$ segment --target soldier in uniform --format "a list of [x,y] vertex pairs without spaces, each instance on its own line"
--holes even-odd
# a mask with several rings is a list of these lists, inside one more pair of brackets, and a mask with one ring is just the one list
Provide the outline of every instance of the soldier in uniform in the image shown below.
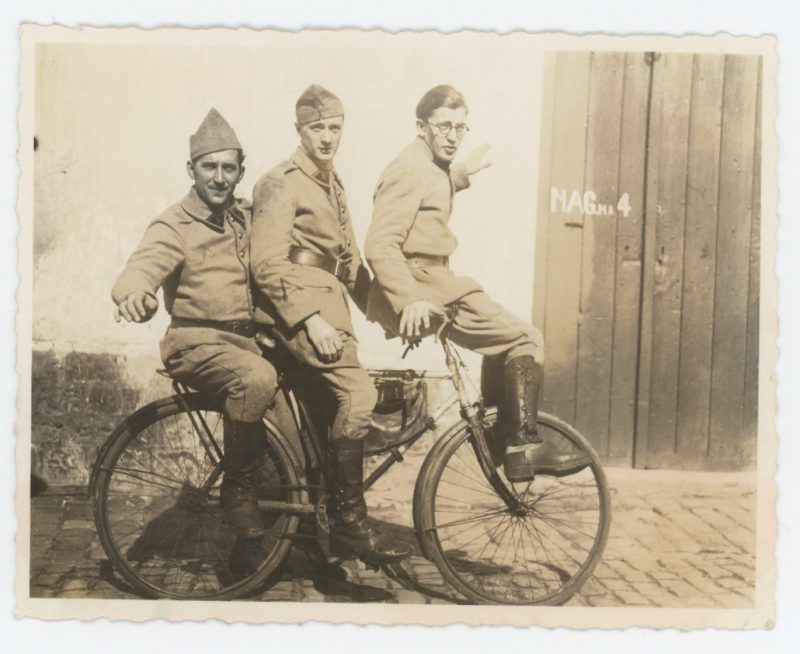
[[112,293],[116,321],[146,322],[158,309],[157,290],[162,287],[167,311],[172,315],[171,323],[159,346],[165,367],[174,378],[223,400],[225,469],[221,490],[221,504],[227,521],[243,539],[254,539],[267,532],[252,492],[264,439],[262,418],[276,394],[277,378],[274,368],[263,358],[255,337],[254,309],[250,286],[249,258],[250,206],[233,195],[244,172],[242,147],[233,129],[216,110],[212,108],[194,135],[190,136],[190,159],[185,166],[194,184],[187,195],[152,221],[145,231],[144,237],[115,282]]
[[506,477],[512,481],[530,481],[537,474],[569,475],[587,464],[589,459],[559,453],[549,441],[543,442],[535,428],[544,357],[543,337],[538,329],[510,314],[493,300],[469,277],[457,276],[449,269],[449,258],[458,243],[449,226],[454,193],[470,186],[469,176],[488,166],[483,160],[487,146],[474,151],[462,165],[451,166],[466,131],[467,106],[461,93],[449,85],[439,85],[426,93],[416,107],[416,137],[384,170],[375,189],[373,217],[365,243],[365,255],[375,277],[369,297],[368,318],[381,323],[390,335],[399,335],[413,343],[428,332],[445,305],[456,310],[450,338],[453,342],[483,355],[482,388],[486,402],[499,405],[498,443],[493,443],[498,463],[502,460]]
[[331,495],[329,506],[331,548],[335,554],[355,554],[366,562],[375,565],[399,560],[411,554],[410,545],[391,541],[369,524],[363,492],[364,440],[377,394],[368,374],[359,363],[348,303],[348,294],[363,311],[369,279],[356,243],[343,186],[332,164],[343,130],[344,110],[339,98],[319,85],[311,85],[296,102],[296,128],[301,144],[291,157],[265,174],[256,184],[253,195],[252,272],[255,284],[273,305],[277,339],[333,399],[334,413],[330,426]]

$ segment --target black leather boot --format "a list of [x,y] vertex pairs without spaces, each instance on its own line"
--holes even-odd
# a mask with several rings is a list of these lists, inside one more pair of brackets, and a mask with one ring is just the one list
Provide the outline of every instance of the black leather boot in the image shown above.
[[528,355],[513,358],[506,363],[504,373],[505,391],[503,416],[506,439],[504,470],[507,478],[513,482],[525,482],[533,480],[537,474],[557,476],[565,476],[576,473],[590,464],[591,460],[585,452],[561,453],[552,442],[542,440],[536,428],[540,390],[543,377],[543,367]]
[[264,440],[263,425],[260,421],[253,423],[234,421],[224,418],[224,475],[221,487],[220,501],[226,521],[239,536],[251,539],[260,537],[267,531],[256,502],[255,490],[258,484]]
[[329,514],[331,518],[330,537],[331,552],[336,556],[346,557],[354,554],[364,562],[370,565],[375,566],[396,562],[409,557],[414,549],[405,542],[392,540],[370,525],[367,519],[367,509],[363,493],[363,471],[364,441],[360,439],[339,439],[333,440],[331,447],[331,491]]

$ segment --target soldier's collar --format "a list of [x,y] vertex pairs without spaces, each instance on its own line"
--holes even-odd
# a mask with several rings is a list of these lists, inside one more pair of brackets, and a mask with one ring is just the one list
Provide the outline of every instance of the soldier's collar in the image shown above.
[[193,185],[189,192],[181,202],[181,206],[186,213],[196,220],[205,224],[216,231],[221,233],[224,232],[224,217],[226,212],[244,227],[246,224],[246,220],[235,198],[228,206],[223,209],[213,211],[199,196]]
[[[320,170],[318,166],[314,162],[300,146],[291,157],[291,161],[305,174],[313,179],[318,183],[324,186],[328,186],[320,174],[326,172]],[[330,178],[335,180],[339,187],[343,188],[343,185],[334,168],[329,171]]]
[[421,136],[416,136],[415,141],[416,149],[428,160],[445,172],[449,173],[450,165],[448,162],[441,162],[436,160],[430,147]]

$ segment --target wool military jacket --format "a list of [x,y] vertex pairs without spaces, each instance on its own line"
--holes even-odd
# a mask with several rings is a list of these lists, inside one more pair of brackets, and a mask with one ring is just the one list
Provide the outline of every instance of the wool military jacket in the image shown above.
[[[297,331],[308,317],[316,313],[334,327],[353,335],[353,330],[347,298],[348,291],[359,306],[366,307],[366,290],[362,301],[360,283],[368,273],[362,263],[352,226],[343,186],[335,172],[323,173],[303,150],[298,148],[291,158],[272,169],[257,182],[253,194],[253,224],[251,244],[251,268],[256,288],[267,296],[274,308],[280,323],[289,331]],[[348,274],[343,285],[333,274],[315,266],[295,264],[289,259],[292,247],[307,249],[317,254],[348,262]]]
[[455,192],[470,186],[468,176],[462,166],[445,167],[435,162],[432,152],[422,138],[415,138],[382,173],[375,190],[373,217],[365,242],[365,256],[375,276],[369,296],[367,318],[381,323],[389,330],[396,329],[398,316],[405,306],[417,300],[426,300],[440,306],[453,302],[465,295],[482,289],[473,279],[454,275],[447,266],[430,266],[412,269],[407,264],[407,259],[415,254],[449,257],[457,248],[457,240],[449,226]]
[[[159,288],[163,288],[165,308],[175,318],[222,321],[253,319],[255,311],[250,287],[249,252],[250,207],[245,201],[237,199],[226,209],[214,212],[203,202],[193,187],[184,199],[170,207],[149,224],[142,239],[113,286],[112,298],[117,305],[132,293],[143,292],[154,297]],[[174,351],[203,343],[232,339],[238,342],[241,337],[211,329],[189,327],[169,330],[162,342],[162,357],[166,358]]]

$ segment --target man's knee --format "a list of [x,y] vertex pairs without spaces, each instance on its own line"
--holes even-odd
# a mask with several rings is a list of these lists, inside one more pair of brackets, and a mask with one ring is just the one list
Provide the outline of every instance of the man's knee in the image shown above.
[[532,356],[538,365],[544,365],[545,359],[545,350],[543,337],[539,329],[529,324],[525,324],[524,330],[520,337],[505,354],[505,363],[520,356]]
[[229,391],[226,406],[231,416],[241,421],[248,422],[260,420],[273,402],[277,389],[277,374],[274,368],[265,359],[256,359],[255,361],[237,371],[238,380]]
[[354,389],[352,400],[354,409],[362,413],[371,414],[377,402],[377,390],[369,377],[366,377],[365,381]]
[[342,393],[337,394],[338,411],[341,428],[341,436],[345,438],[357,439],[365,436],[373,410],[377,401],[377,392],[369,376],[365,373],[363,377],[359,376],[352,379]]

